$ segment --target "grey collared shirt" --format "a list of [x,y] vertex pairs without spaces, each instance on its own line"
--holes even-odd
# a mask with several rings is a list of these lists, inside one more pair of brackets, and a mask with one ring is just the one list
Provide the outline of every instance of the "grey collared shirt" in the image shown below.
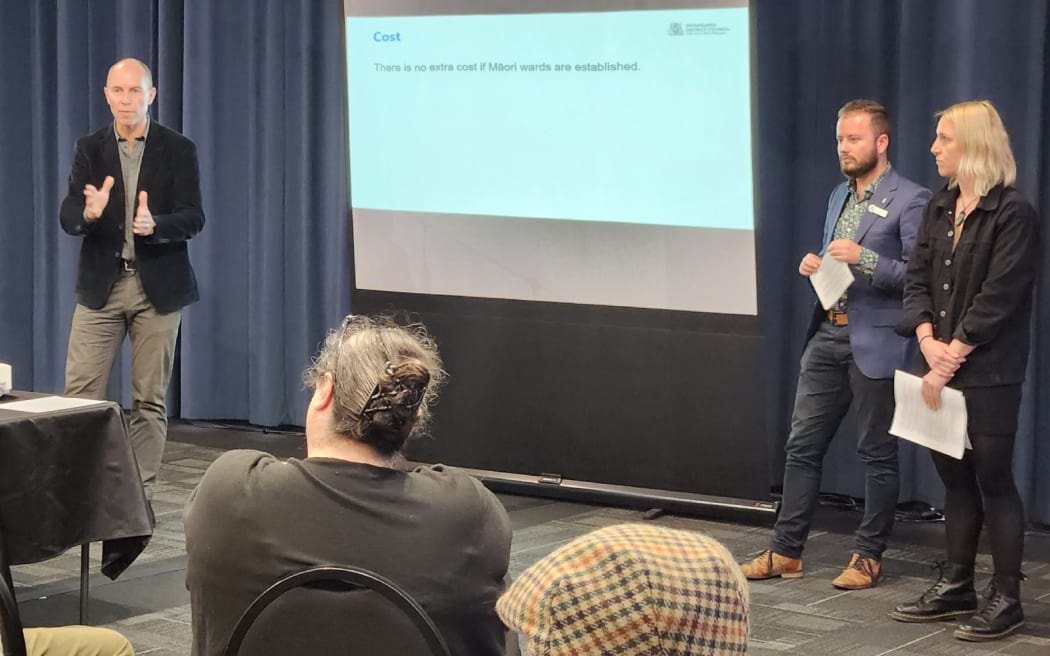
[[133,222],[136,209],[137,199],[136,189],[141,167],[142,158],[150,123],[147,118],[146,128],[142,136],[135,139],[129,149],[127,140],[120,136],[114,124],[114,133],[117,143],[125,192],[125,215],[124,238],[121,257],[125,260],[135,261],[135,245],[133,229]]

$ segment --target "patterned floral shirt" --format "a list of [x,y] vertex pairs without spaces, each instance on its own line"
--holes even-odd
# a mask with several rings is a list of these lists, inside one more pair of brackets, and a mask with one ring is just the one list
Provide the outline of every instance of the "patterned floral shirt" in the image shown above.
[[[849,183],[849,193],[845,204],[836,224],[833,234],[833,239],[845,239],[854,240],[862,217],[866,212],[871,196],[884,178],[889,168],[888,167],[864,189],[862,196],[858,196],[856,188],[856,179],[851,179]],[[861,254],[855,268],[870,279],[873,275],[878,261],[878,254],[861,246]],[[836,311],[846,311],[847,299],[847,294],[843,294],[835,306]]]

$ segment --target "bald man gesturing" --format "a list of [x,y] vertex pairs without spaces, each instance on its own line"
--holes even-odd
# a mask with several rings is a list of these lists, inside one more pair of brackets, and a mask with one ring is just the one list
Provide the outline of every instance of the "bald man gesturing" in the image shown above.
[[135,58],[117,61],[108,72],[104,93],[114,122],[77,140],[67,193],[59,212],[63,230],[82,239],[76,288],[76,301],[67,354],[65,390],[67,395],[104,399],[110,370],[125,337],[130,337],[132,357],[132,388],[131,437],[148,497],[152,491],[163,453],[167,426],[166,402],[182,308],[200,298],[186,243],[204,226],[196,148],[192,141],[150,119],[149,109],[157,94],[149,67]]

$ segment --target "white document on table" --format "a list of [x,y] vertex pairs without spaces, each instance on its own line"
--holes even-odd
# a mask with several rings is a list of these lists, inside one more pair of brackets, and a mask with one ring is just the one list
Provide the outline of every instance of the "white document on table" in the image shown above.
[[855,279],[854,275],[847,263],[835,259],[826,252],[818,269],[810,277],[810,281],[824,309],[828,310],[838,301]]
[[931,410],[922,399],[922,378],[897,370],[894,377],[895,411],[889,432],[893,435],[959,459],[963,457],[965,449],[971,448],[967,434],[967,412],[963,392],[945,386],[941,392],[941,407],[937,410]]
[[42,413],[76,408],[105,403],[107,401],[58,396],[46,396],[25,400],[0,403],[0,409],[30,413]]

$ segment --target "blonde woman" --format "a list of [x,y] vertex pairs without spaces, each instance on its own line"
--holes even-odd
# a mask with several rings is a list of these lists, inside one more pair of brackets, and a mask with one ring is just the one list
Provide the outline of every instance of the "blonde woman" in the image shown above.
[[[1029,353],[1029,332],[1033,289],[1041,256],[1036,211],[1015,187],[1016,167],[1005,126],[994,106],[989,101],[967,101],[940,111],[932,150],[939,173],[949,181],[926,205],[907,273],[902,330],[916,336],[922,355],[923,399],[930,408],[938,408],[944,386],[962,390],[967,404],[969,437],[973,447],[959,460],[931,451],[939,475],[945,486],[945,519],[947,558],[938,580],[915,602],[898,606],[891,615],[902,622],[926,622],[973,615],[955,630],[956,638],[974,641],[997,640],[1024,624],[1019,589],[1025,518],[1012,473],[1012,458],[1022,386]],[[979,607],[974,585],[974,565],[980,531],[987,522],[995,571],[990,592]]]

